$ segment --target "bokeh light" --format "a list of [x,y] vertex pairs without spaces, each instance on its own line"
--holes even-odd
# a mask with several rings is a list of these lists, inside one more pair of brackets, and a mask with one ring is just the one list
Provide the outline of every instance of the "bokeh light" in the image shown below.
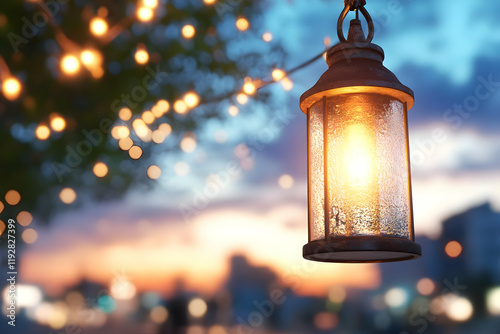
[[453,321],[460,322],[464,322],[468,320],[472,317],[473,313],[473,305],[468,299],[454,295],[446,295],[444,299],[445,307],[445,312],[449,319]]
[[16,205],[20,202],[21,198],[21,196],[19,192],[15,190],[10,190],[6,193],[5,198],[5,200],[8,204],[12,206]]
[[197,145],[196,139],[195,138],[193,134],[186,134],[183,138],[180,143],[180,148],[181,146],[182,151],[189,153],[194,151],[196,149]]
[[500,314],[500,287],[496,287],[487,291],[486,298],[486,303],[487,309],[490,314],[495,316],[499,316]]
[[66,128],[66,123],[65,119],[60,116],[57,116],[51,119],[53,120],[50,121],[50,125],[53,130],[57,132],[61,132],[62,131]]
[[339,304],[343,302],[345,299],[347,295],[346,291],[343,287],[339,286],[335,286],[331,288],[330,289],[328,295],[329,300],[333,303]]
[[272,73],[272,76],[275,81],[278,81],[284,78],[286,74],[283,70],[279,69],[274,69]]
[[90,22],[90,29],[93,35],[98,36],[102,36],[106,34],[108,30],[108,25],[107,23],[103,18],[99,17],[94,17]]
[[280,177],[278,181],[279,185],[284,189],[290,189],[293,185],[294,184],[294,180],[292,176],[287,174],[281,176]]
[[108,168],[106,164],[102,162],[98,162],[94,165],[93,170],[94,175],[100,178],[101,178],[105,177],[108,173]]
[[45,140],[49,138],[50,134],[50,129],[45,125],[40,125],[36,128],[35,133],[36,137],[40,140]]
[[244,105],[248,103],[249,100],[248,95],[241,93],[239,95],[238,93],[236,98],[237,102],[241,105]]
[[177,100],[174,104],[174,108],[175,112],[179,113],[180,114],[185,114],[188,110],[188,108],[185,102],[181,100]]
[[148,63],[149,59],[149,54],[145,49],[139,48],[141,49],[137,49],[134,56],[135,60],[138,64],[144,65],[144,64]]
[[118,144],[121,150],[127,151],[132,147],[133,143],[132,139],[130,137],[126,137],[121,139],[118,141]]
[[3,81],[2,86],[2,92],[5,97],[5,98],[12,101],[18,98],[20,94],[22,87],[21,83],[18,79],[14,77],[10,77]]
[[3,202],[0,201],[0,213],[2,213],[4,209],[4,205]]
[[205,4],[209,5],[213,5],[216,1],[217,0],[203,0]]
[[69,75],[73,75],[77,73],[80,69],[80,62],[76,56],[72,55],[67,55],[62,58],[61,63],[61,69],[65,74]]
[[110,293],[112,297],[116,300],[129,300],[136,296],[136,288],[130,281],[125,278],[121,277],[114,277],[110,284]]
[[76,192],[71,188],[65,188],[60,191],[59,196],[60,200],[65,204],[71,204],[76,200],[77,196]]
[[398,308],[404,306],[408,300],[408,295],[406,291],[404,289],[400,288],[392,288],[385,293],[384,299],[387,305],[393,308]]
[[162,173],[161,168],[155,165],[151,165],[147,170],[147,175],[150,179],[155,180],[159,178],[161,175]]
[[197,93],[195,92],[189,92],[185,94],[184,101],[189,108],[193,108],[199,105],[200,99]]
[[138,146],[132,146],[129,151],[129,157],[135,160],[139,159],[142,155],[142,149]]
[[239,113],[239,108],[233,105],[228,108],[228,114],[233,117],[237,116]]
[[142,113],[142,117],[143,121],[147,124],[153,124],[156,118],[152,112],[150,111],[145,111]]
[[265,32],[262,36],[262,38],[264,41],[269,43],[270,42],[273,40],[273,35],[269,32]]
[[179,162],[175,164],[174,169],[175,173],[180,176],[185,176],[189,173],[190,169],[189,165],[185,162]]
[[183,26],[182,30],[181,31],[183,37],[187,39],[190,39],[194,37],[196,32],[196,30],[194,27],[194,26],[188,24],[188,25]]
[[161,306],[157,306],[150,310],[150,318],[153,322],[157,324],[161,324],[165,322],[168,318],[169,314],[167,309],[165,307]]
[[158,0],[142,0],[142,2],[143,6],[149,8],[153,9],[157,7],[158,5]]
[[29,228],[25,230],[24,230],[21,235],[22,238],[25,243],[30,244],[35,243],[38,238],[38,234],[34,229],[30,228]]
[[24,226],[28,226],[32,223],[33,219],[33,217],[30,212],[24,211],[22,211],[18,213],[17,217],[17,221],[20,225]]
[[455,241],[451,241],[447,243],[445,247],[445,252],[449,257],[454,258],[458,257],[462,252],[463,249],[462,246],[459,242]]
[[190,315],[196,318],[200,318],[204,316],[207,310],[207,305],[205,301],[200,298],[196,298],[192,300],[188,303],[188,308]]
[[436,287],[435,284],[431,279],[427,278],[423,278],[419,280],[417,284],[417,291],[422,295],[427,296],[431,295],[434,291]]
[[154,15],[154,13],[152,9],[147,7],[141,7],[137,9],[137,16],[140,21],[145,22],[151,21]]
[[6,227],[5,223],[1,220],[0,221],[0,236],[2,235],[6,228]]
[[339,321],[337,316],[333,313],[327,312],[322,312],[315,315],[314,319],[314,323],[315,327],[323,331],[327,331],[332,330],[337,326]]
[[250,25],[249,21],[244,17],[239,17],[236,21],[236,25],[237,29],[241,31],[245,31],[249,29]]
[[119,114],[120,119],[124,121],[129,121],[131,119],[132,115],[132,111],[128,108],[124,108],[126,107],[120,109]]
[[257,89],[254,83],[248,80],[243,86],[243,91],[248,95],[252,95],[256,93]]

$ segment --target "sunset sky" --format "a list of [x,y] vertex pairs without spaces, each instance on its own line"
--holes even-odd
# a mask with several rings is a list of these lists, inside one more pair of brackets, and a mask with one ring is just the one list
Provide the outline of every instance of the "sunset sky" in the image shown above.
[[[162,167],[163,173],[154,190],[136,190],[117,202],[95,203],[89,198],[84,206],[56,215],[47,228],[38,223],[39,240],[25,249],[22,260],[22,276],[25,281],[41,284],[47,291],[55,294],[85,278],[106,284],[118,273],[125,273],[139,290],[153,290],[169,293],[178,277],[184,277],[188,288],[210,294],[218,290],[226,278],[229,258],[234,254],[244,254],[252,264],[270,266],[285,283],[291,273],[304,277],[297,293],[324,295],[329,287],[336,284],[369,289],[380,284],[380,273],[376,265],[348,265],[312,264],[302,259],[302,247],[307,241],[306,119],[299,109],[299,95],[312,86],[328,66],[321,60],[293,75],[294,88],[286,93],[279,84],[269,88],[283,108],[268,114],[258,108],[244,112],[229,121],[208,121],[194,153],[165,154]],[[500,12],[500,3],[489,3],[486,11],[483,3],[470,1],[418,1],[402,0],[397,10],[386,8],[386,2],[373,1],[368,4],[378,30],[373,42],[381,46],[386,54],[385,64],[406,85],[414,90],[416,102],[409,114],[413,178],[415,226],[417,234],[435,237],[440,234],[440,222],[447,217],[489,200],[500,211],[500,115],[497,110],[500,103],[500,33],[500,23],[493,14]],[[328,1],[282,1],[275,2],[265,16],[266,28],[283,43],[288,54],[286,66],[290,68],[323,51],[325,35],[336,41],[335,24],[341,5]],[[266,142],[254,142],[252,138],[263,134],[271,117],[278,117],[283,130],[273,132]],[[222,185],[215,195],[207,196],[207,203],[198,197],[214,179],[218,174]],[[174,165],[181,160],[190,166],[190,173],[182,178],[174,174]],[[197,196],[202,207],[186,220],[181,209],[194,206]],[[283,174],[289,174],[294,181],[289,190],[278,182]],[[225,143],[218,143],[213,137],[227,136]],[[236,170],[228,168],[228,163],[240,165]],[[481,15],[481,20],[471,20],[472,15]],[[457,112],[455,105],[463,105],[462,112]]]

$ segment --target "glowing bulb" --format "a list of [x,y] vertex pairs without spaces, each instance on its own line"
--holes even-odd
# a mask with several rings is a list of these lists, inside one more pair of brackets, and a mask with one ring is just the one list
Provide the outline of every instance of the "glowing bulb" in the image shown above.
[[157,306],[150,310],[150,319],[154,322],[158,324],[164,323],[168,318],[169,312],[168,314],[168,310],[165,307],[161,306]]
[[10,205],[14,206],[18,204],[20,202],[21,198],[21,196],[18,191],[14,190],[10,190],[6,193],[5,198],[6,202]]
[[90,22],[90,29],[92,33],[96,36],[103,36],[108,30],[108,26],[107,22],[103,19],[99,17],[94,17]]
[[61,69],[65,74],[72,75],[76,74],[80,69],[80,63],[77,57],[76,57],[72,55],[67,55],[62,58],[61,63]]
[[293,89],[294,84],[293,83],[289,78],[286,77],[281,80],[281,84],[285,91],[291,91],[289,90]]
[[108,173],[108,169],[107,165],[101,162],[97,162],[94,166],[93,168],[93,172],[95,175],[96,176],[100,178],[105,177]]
[[243,91],[248,95],[252,95],[256,93],[256,87],[254,83],[252,82],[246,82],[243,87]]
[[238,94],[236,98],[237,102],[241,105],[243,105],[247,104],[249,100],[248,95],[241,93],[239,94]]
[[459,242],[455,241],[449,241],[445,247],[445,251],[448,256],[452,258],[456,258],[457,257],[461,254],[463,249],[461,244]]
[[233,117],[237,116],[239,113],[239,108],[233,105],[228,108],[228,114]]
[[153,9],[157,7],[158,3],[158,0],[143,0],[142,2],[143,6],[149,8]]
[[269,43],[270,42],[272,41],[273,37],[273,35],[269,32],[265,32],[267,33],[264,33],[262,37],[264,41]]
[[473,305],[468,299],[454,295],[448,295],[444,297],[446,302],[446,308],[445,312],[449,319],[458,322],[464,322],[470,319],[474,312]]
[[144,113],[143,111],[142,117],[143,121],[147,124],[152,124],[155,120],[156,119],[154,115],[151,111],[145,111]]
[[238,30],[242,31],[246,31],[249,27],[250,25],[248,20],[244,17],[241,17],[236,20],[236,26]]
[[130,158],[135,160],[139,159],[142,155],[142,149],[138,146],[132,146],[129,151],[129,154]]
[[185,102],[181,100],[179,100],[174,103],[174,108],[175,112],[179,113],[180,114],[185,114],[188,110],[188,108]]
[[191,134],[187,135],[181,140],[180,146],[183,151],[188,153],[193,152],[196,148],[197,145],[196,140],[193,135],[189,135]]
[[197,106],[198,105],[200,100],[198,95],[194,92],[189,92],[185,95],[184,100],[184,101],[189,108],[193,108]]
[[40,140],[45,140],[49,138],[50,134],[50,129],[45,125],[39,125],[35,131],[35,133],[36,137]]
[[172,130],[172,127],[167,123],[162,123],[158,128],[158,130],[162,132],[165,136],[165,137],[169,136]]
[[121,108],[119,112],[119,116],[123,121],[127,121],[131,119],[132,115],[132,113],[130,109],[128,108]]
[[162,171],[161,170],[158,166],[154,165],[152,165],[148,168],[147,173],[148,177],[153,180],[154,180],[158,179],[161,175]]
[[181,32],[183,37],[187,39],[190,39],[194,37],[196,32],[196,29],[191,25],[184,25]]
[[189,312],[193,317],[198,318],[203,317],[205,314],[207,310],[207,305],[205,301],[204,301],[200,298],[195,298],[188,304],[188,308]]
[[284,78],[286,74],[285,73],[283,70],[279,69],[274,69],[272,73],[272,76],[275,81],[278,81]]
[[149,55],[147,51],[143,49],[138,49],[135,54],[134,57],[137,63],[142,65],[146,64],[149,60]]
[[57,116],[52,119],[50,124],[52,129],[57,132],[60,132],[64,130],[66,126],[66,122],[63,117]]
[[132,139],[130,137],[126,137],[121,139],[118,141],[119,148],[125,151],[129,150],[132,147],[133,143]]
[[101,56],[99,52],[98,54],[98,51],[88,49],[83,51],[80,55],[80,59],[83,64],[88,68],[90,69],[94,69],[101,65]]
[[215,0],[203,0],[205,4],[210,5],[214,4],[215,2]]
[[77,196],[76,192],[71,188],[63,188],[59,194],[59,196],[60,200],[65,204],[70,204],[74,202],[76,200]]
[[22,87],[20,82],[17,78],[13,77],[11,77],[2,82],[2,91],[4,96],[9,100],[14,100],[18,98],[20,94],[21,90]]
[[151,20],[153,18],[154,14],[153,10],[151,8],[145,7],[140,7],[137,11],[137,16],[140,21],[147,22]]
[[368,135],[369,131],[366,125],[361,123],[356,123],[347,127],[346,132],[345,150],[344,157],[344,172],[347,177],[346,179],[349,185],[354,188],[361,188],[373,183],[374,174],[373,170],[374,164],[373,150],[374,146]]
[[159,111],[163,114],[167,113],[168,112],[170,108],[170,104],[165,100],[159,100],[156,105]]

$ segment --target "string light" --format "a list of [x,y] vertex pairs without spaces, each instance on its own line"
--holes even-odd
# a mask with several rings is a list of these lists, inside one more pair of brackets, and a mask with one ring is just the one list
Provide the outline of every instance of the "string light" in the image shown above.
[[164,123],[160,125],[158,129],[160,131],[165,135],[165,137],[169,136],[172,130],[172,128],[168,123]]
[[159,100],[156,105],[159,111],[163,114],[167,113],[168,112],[170,108],[170,104],[165,100]]
[[119,148],[125,151],[129,150],[132,147],[133,143],[132,139],[130,137],[126,137],[121,139],[118,141]]
[[193,108],[197,106],[198,106],[200,99],[198,95],[194,92],[189,92],[185,94],[184,101],[189,108]]
[[108,169],[107,165],[102,162],[98,162],[94,165],[93,169],[93,173],[98,177],[101,178],[105,177],[108,173]]
[[145,124],[144,120],[140,119],[135,119],[132,124],[133,127],[135,132],[139,137],[143,137],[147,136],[148,132],[150,131],[146,124]]
[[166,135],[160,130],[154,130],[152,134],[152,139],[154,143],[159,144],[163,143],[166,137]]
[[244,105],[248,103],[249,99],[247,95],[242,93],[238,94],[236,98],[237,102],[241,105]]
[[162,173],[161,169],[157,166],[156,165],[152,165],[148,168],[147,173],[148,177],[153,180],[154,180],[158,179],[161,175]]
[[187,133],[183,138],[180,143],[180,147],[184,152],[189,153],[193,152],[196,148],[197,145],[196,140],[193,134],[191,133]]
[[186,104],[183,100],[177,100],[174,104],[174,108],[175,112],[179,113],[180,114],[185,114],[188,110],[188,108]]
[[90,29],[93,35],[100,37],[106,34],[108,30],[108,25],[106,21],[103,18],[99,17],[94,17],[90,22]]
[[65,204],[71,204],[76,200],[77,196],[76,192],[71,188],[63,188],[59,194],[59,196],[60,200]]
[[194,37],[196,32],[196,30],[194,27],[194,26],[188,24],[188,25],[183,26],[182,30],[181,31],[183,37],[187,39],[190,39]]
[[205,4],[209,5],[213,5],[214,4],[216,0],[203,0]]
[[139,48],[136,52],[134,56],[135,60],[137,63],[142,65],[146,64],[149,60],[149,56],[148,52],[144,49],[143,48]]
[[31,223],[33,219],[33,217],[30,212],[24,211],[22,211],[18,213],[17,217],[17,221],[20,225],[25,226],[29,226]]
[[273,40],[273,35],[269,32],[265,32],[262,37],[262,38],[264,41],[269,43],[270,42]]
[[132,115],[132,113],[130,109],[128,108],[121,108],[119,112],[119,117],[124,121],[129,121],[131,119]]
[[158,3],[158,0],[143,0],[142,2],[143,6],[149,8],[153,9],[157,7]]
[[73,75],[77,73],[80,69],[80,63],[78,59],[78,58],[73,55],[67,55],[62,58],[61,63],[61,69],[65,74],[69,75]]
[[289,91],[292,89],[293,89],[294,84],[293,83],[289,78],[286,77],[282,79],[281,84],[284,89],[284,90]]
[[36,128],[35,133],[36,137],[40,140],[45,140],[49,138],[50,134],[50,129],[45,125],[40,125]]
[[247,31],[250,25],[248,20],[244,17],[239,17],[236,21],[236,25],[237,29],[241,31]]
[[246,83],[243,86],[243,91],[248,95],[253,95],[255,94],[257,89],[254,83],[250,81],[252,80],[250,79],[248,79]]
[[20,94],[22,86],[20,82],[17,78],[13,77],[11,77],[2,82],[2,90],[3,94],[7,99],[12,101],[18,98]]
[[237,116],[239,113],[239,108],[233,105],[228,108],[228,114],[233,117]]
[[100,66],[102,62],[102,56],[98,51],[89,49],[85,49],[80,55],[80,59],[83,65],[84,65],[89,69],[91,70],[96,68]]
[[279,81],[284,78],[286,74],[285,73],[283,70],[279,69],[274,69],[272,73],[272,76],[275,81]]
[[5,197],[5,201],[10,205],[13,206],[17,205],[20,201],[21,200],[21,196],[18,191],[14,190],[10,190],[6,193]]
[[142,149],[138,146],[132,146],[129,151],[129,157],[135,160],[139,159],[142,155]]
[[144,111],[142,114],[142,118],[145,123],[147,124],[151,124],[155,121],[155,117],[153,113],[150,111]]
[[53,117],[50,123],[50,125],[53,130],[57,132],[60,132],[64,130],[66,126],[66,121],[60,116],[56,116],[54,117]]
[[140,21],[145,22],[151,21],[154,15],[154,13],[152,9],[147,7],[139,7],[137,11],[137,16]]

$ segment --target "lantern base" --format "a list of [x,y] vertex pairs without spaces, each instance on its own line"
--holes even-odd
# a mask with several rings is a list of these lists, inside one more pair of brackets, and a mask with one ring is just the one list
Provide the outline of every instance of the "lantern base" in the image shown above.
[[303,257],[308,260],[324,262],[353,263],[373,263],[402,261],[416,259],[421,256],[421,246],[418,244],[408,239],[388,237],[384,236],[349,236],[347,237],[331,237],[326,240],[318,240],[310,242],[303,247]]

